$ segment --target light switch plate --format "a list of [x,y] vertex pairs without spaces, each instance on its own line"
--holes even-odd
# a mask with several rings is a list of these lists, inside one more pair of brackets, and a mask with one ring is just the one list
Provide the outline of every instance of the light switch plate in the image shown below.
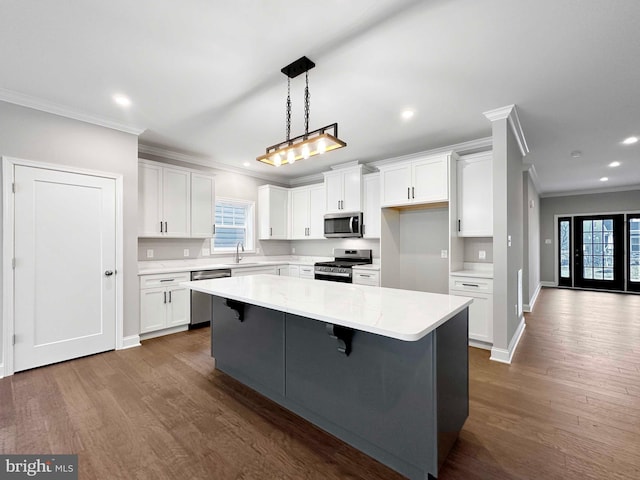
[[146,258],[154,258],[154,250],[152,249],[147,249],[146,254]]
[[545,239],[545,244],[550,245],[552,244],[552,240],[550,239]]

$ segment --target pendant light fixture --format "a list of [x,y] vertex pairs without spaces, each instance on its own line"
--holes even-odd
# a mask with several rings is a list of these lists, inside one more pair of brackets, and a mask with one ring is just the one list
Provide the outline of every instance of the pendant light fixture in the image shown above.
[[[304,56],[280,70],[287,76],[286,123],[286,140],[266,148],[266,153],[255,159],[260,162],[277,167],[286,164],[292,164],[301,159],[307,159],[313,156],[344,147],[346,143],[338,138],[338,124],[334,123],[316,130],[309,132],[310,97],[309,92],[308,71],[315,67],[315,63]],[[305,74],[305,108],[304,112],[305,124],[305,134],[290,139],[291,118],[290,80],[303,73]]]

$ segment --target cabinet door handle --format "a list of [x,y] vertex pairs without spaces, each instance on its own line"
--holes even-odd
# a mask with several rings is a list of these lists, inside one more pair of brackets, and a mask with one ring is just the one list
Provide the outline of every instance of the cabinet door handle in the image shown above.
[[175,278],[170,278],[172,279],[164,279],[160,280],[161,284],[163,282],[171,282],[175,281]]
[[164,222],[160,221],[160,233],[161,233],[165,232],[163,230],[163,223]]
[[462,231],[461,230],[461,221],[462,220],[458,219],[458,232]]
[[168,231],[168,228],[166,220],[164,223],[165,225],[165,233],[169,232]]
[[361,277],[363,277],[370,278],[371,276],[372,275],[365,274],[357,274]]
[[166,304],[167,302],[167,297],[166,292],[167,294],[166,290],[164,293],[163,291],[164,297],[164,302],[162,302]]
[[415,187],[411,187],[412,193],[412,198],[415,199]]
[[468,287],[474,287],[478,288],[479,286],[479,284],[474,284],[464,283],[461,285]]
[[407,199],[410,199],[410,187],[407,187]]
[[216,233],[216,227],[214,223],[212,226],[212,232],[214,236]]
[[167,292],[169,293],[169,303],[171,303],[172,299],[172,293],[171,291]]

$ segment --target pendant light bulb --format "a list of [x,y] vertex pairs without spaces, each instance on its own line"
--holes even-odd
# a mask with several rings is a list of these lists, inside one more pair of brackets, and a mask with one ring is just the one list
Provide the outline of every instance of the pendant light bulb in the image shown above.
[[282,162],[282,159],[279,153],[276,153],[272,158],[274,165],[277,167],[281,166]]
[[302,148],[302,152],[301,150],[302,155],[305,160],[309,158],[310,154],[310,151],[308,145],[305,144]]
[[319,154],[322,154],[326,152],[326,143],[324,139],[320,139],[317,144],[317,150]]
[[295,158],[296,156],[293,148],[291,148],[288,152],[287,157],[287,161],[290,165],[291,164],[295,163],[296,159]]

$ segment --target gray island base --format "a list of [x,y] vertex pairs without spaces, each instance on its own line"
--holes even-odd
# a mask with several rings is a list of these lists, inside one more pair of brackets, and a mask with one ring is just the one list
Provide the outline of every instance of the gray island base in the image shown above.
[[216,368],[412,480],[435,478],[468,415],[468,307],[463,309],[419,340],[406,341],[330,324],[325,322],[213,295],[212,350]]

